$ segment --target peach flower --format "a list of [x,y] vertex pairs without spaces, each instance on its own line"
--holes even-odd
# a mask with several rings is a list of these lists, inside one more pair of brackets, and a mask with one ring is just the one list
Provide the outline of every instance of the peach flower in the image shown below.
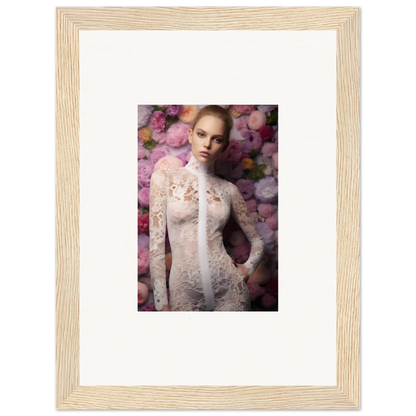
[[183,162],[179,159],[174,156],[170,155],[167,155],[158,160],[154,166],[154,171],[165,168],[178,168],[183,167]]
[[250,114],[248,122],[248,125],[251,130],[258,130],[262,127],[266,125],[267,118],[265,113],[261,111],[257,110],[255,110]]
[[181,122],[189,124],[191,124],[195,118],[199,110],[197,105],[184,105],[181,113],[179,113],[178,118]]
[[148,287],[144,283],[138,282],[138,304],[144,304],[148,297],[149,291]]

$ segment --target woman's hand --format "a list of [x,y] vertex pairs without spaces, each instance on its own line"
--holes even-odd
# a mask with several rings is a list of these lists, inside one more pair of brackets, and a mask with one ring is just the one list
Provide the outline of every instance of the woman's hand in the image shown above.
[[161,311],[170,311],[169,305],[167,304],[168,305],[163,305]]
[[236,263],[232,258],[232,261],[234,265],[239,271],[240,274],[243,278],[246,284],[249,278],[249,270],[244,264],[240,264]]

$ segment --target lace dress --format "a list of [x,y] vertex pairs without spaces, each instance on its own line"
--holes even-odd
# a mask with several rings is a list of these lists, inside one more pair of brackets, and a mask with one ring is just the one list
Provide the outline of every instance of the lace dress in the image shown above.
[[[222,231],[231,214],[240,226],[251,245],[250,255],[245,263],[250,275],[255,271],[264,253],[264,242],[256,227],[243,198],[236,185],[214,175],[214,165],[200,162],[193,156],[184,168],[163,168],[152,173],[150,189],[149,224],[150,273],[153,289],[155,309],[160,311],[163,305],[169,304],[170,311],[250,311],[250,297],[248,288],[242,276],[224,247]],[[172,262],[169,280],[170,299],[168,303],[166,284],[165,241],[166,225],[168,230],[172,254]]]

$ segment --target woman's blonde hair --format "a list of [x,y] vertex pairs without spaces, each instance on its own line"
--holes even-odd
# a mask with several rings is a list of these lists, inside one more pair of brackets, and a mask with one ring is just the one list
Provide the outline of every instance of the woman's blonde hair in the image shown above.
[[226,143],[229,139],[229,137],[234,124],[233,119],[229,112],[221,106],[217,105],[209,105],[204,107],[198,112],[192,125],[192,130],[194,130],[197,123],[201,118],[208,115],[220,118],[224,122],[225,126],[224,139]]

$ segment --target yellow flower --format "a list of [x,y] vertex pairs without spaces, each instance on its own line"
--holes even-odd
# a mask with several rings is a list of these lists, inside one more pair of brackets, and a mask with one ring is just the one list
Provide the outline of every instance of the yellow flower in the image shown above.
[[243,160],[242,158],[242,163],[245,169],[249,169],[249,170],[253,169],[254,165],[254,161],[250,158],[244,158]]
[[149,142],[152,138],[152,133],[151,129],[147,126],[144,126],[138,130],[138,138],[142,140],[144,143]]

